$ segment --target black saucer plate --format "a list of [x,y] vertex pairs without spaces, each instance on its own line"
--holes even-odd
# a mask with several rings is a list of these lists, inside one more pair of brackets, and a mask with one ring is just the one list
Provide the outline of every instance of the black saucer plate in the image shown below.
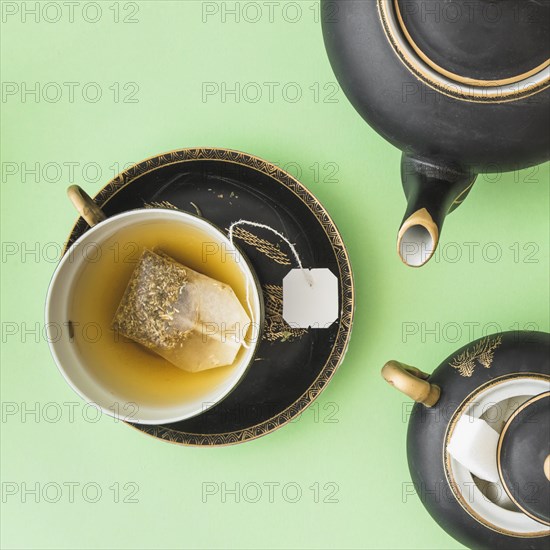
[[[132,209],[148,207],[166,207],[199,214],[225,231],[232,222],[242,219],[266,224],[286,236],[295,246],[305,267],[329,268],[339,279],[339,318],[330,328],[301,330],[291,328],[282,320],[282,279],[295,265],[288,246],[271,232],[260,228],[238,227],[234,232],[236,242],[247,256],[255,270],[263,289],[266,316],[263,336],[254,361],[242,382],[224,401],[198,416],[176,423],[154,426],[130,424],[139,430],[155,437],[184,445],[213,446],[240,443],[272,432],[299,415],[324,389],[343,359],[350,339],[354,307],[354,292],[351,266],[342,238],[327,212],[313,195],[294,178],[271,163],[241,152],[222,149],[196,148],[174,151],[148,159],[121,173],[102,189],[94,199],[108,216]],[[87,230],[85,222],[79,219],[70,236],[69,245]]]

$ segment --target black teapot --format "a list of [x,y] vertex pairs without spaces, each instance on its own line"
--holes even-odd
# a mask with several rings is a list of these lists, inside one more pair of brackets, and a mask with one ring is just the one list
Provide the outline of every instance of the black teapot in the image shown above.
[[515,170],[544,162],[550,157],[550,0],[322,0],[324,42],[334,71],[349,100],[369,124],[385,138],[403,151],[401,171],[403,185],[408,204],[398,236],[398,253],[407,265],[418,267],[427,262],[436,248],[445,216],[463,202],[479,173],[491,173]]
[[471,343],[450,356],[430,375],[415,368],[391,360],[383,367],[382,374],[388,382],[417,401],[412,410],[408,425],[407,448],[409,468],[415,490],[430,514],[449,534],[470,548],[545,549],[550,548],[550,333],[515,331],[487,336]]

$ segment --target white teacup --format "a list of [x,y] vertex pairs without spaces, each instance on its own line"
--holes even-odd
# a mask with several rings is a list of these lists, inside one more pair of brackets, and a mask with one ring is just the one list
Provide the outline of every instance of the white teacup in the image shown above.
[[108,218],[79,187],[73,186],[68,189],[69,196],[83,217],[91,227],[68,249],[58,265],[51,281],[46,300],[45,317],[50,349],[60,371],[73,390],[86,401],[95,405],[105,413],[116,418],[142,424],[162,424],[180,421],[197,415],[223,400],[241,381],[252,361],[260,340],[258,330],[254,330],[254,337],[248,346],[242,349],[227,376],[188,399],[175,403],[142,403],[138,397],[130,399],[120,394],[93,373],[89,360],[75,344],[70,330],[66,330],[70,316],[71,305],[75,299],[75,283],[86,268],[88,259],[82,252],[88,246],[99,246],[122,230],[145,223],[164,222],[176,223],[203,233],[205,242],[217,243],[224,248],[225,253],[239,258],[237,264],[247,288],[247,309],[254,327],[258,328],[261,324],[263,313],[261,291],[255,275],[248,261],[219,229],[207,221],[194,215],[179,211],[164,209],[141,209],[128,211]]

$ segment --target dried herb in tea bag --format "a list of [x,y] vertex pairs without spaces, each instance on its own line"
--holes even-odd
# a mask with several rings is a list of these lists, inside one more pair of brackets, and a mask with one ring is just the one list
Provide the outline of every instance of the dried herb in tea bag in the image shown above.
[[112,328],[124,336],[149,348],[183,370],[194,372],[232,364],[241,346],[250,323],[250,319],[230,286],[185,267],[162,252],[145,249],[132,275],[113,320]]

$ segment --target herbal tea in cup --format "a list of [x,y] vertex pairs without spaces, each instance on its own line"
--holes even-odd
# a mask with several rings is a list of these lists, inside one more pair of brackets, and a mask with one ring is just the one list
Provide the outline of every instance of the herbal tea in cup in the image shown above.
[[[183,212],[164,209],[143,209],[130,211],[105,219],[92,206],[80,209],[92,222],[99,221],[69,248],[56,269],[48,292],[46,316],[51,351],[60,370],[68,382],[84,399],[95,403],[107,414],[137,423],[156,424],[173,422],[194,416],[221,401],[240,381],[251,363],[258,344],[262,313],[261,293],[255,276],[246,258],[238,252],[221,231],[205,220]],[[233,296],[218,312],[211,295],[202,308],[213,324],[201,325],[193,315],[187,316],[188,325],[178,327],[192,339],[188,357],[184,360],[185,341],[179,342],[170,362],[164,353],[160,354],[120,326],[120,313],[133,276],[143,257],[160,257],[186,271],[187,284],[194,280],[193,295],[186,303],[191,310],[200,303],[201,290],[215,284],[227,290],[218,295],[218,304],[222,306],[221,296]],[[134,321],[147,312],[134,304]],[[149,312],[163,309],[153,302]],[[84,205],[89,198],[79,189]],[[224,322],[231,330],[220,330]],[[167,279],[164,272],[157,282]],[[176,283],[177,291],[185,287]],[[150,328],[156,323],[149,318]],[[224,340],[228,344],[222,354]],[[177,313],[170,309],[163,314]],[[211,354],[216,347],[218,356]],[[201,343],[205,352],[201,356]]]

